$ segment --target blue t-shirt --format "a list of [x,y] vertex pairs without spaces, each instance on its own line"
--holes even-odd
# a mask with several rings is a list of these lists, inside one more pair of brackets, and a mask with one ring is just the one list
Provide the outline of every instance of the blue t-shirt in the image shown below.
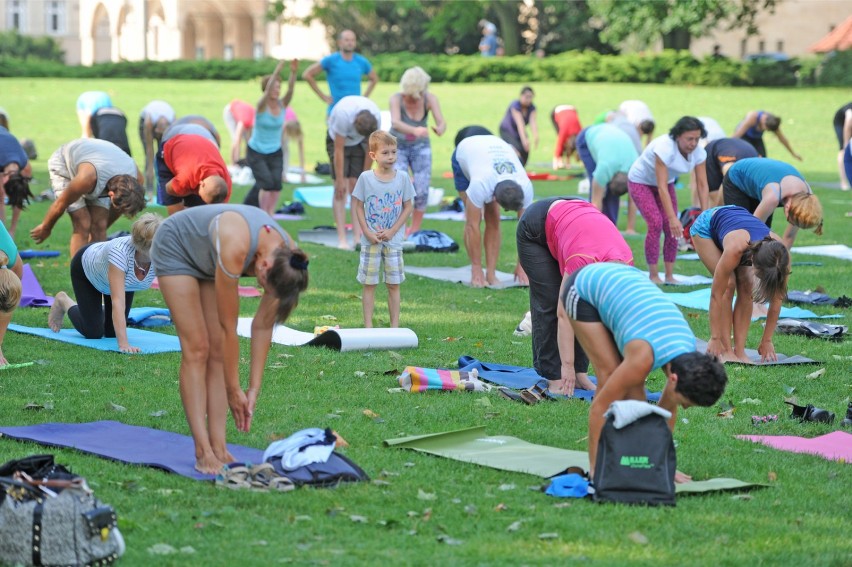
[[606,186],[618,172],[627,173],[639,155],[631,138],[618,127],[611,124],[606,123],[593,126],[586,130],[585,138],[589,151],[597,164],[592,178],[602,187]]
[[111,99],[108,93],[101,91],[85,91],[77,99],[76,107],[78,111],[86,111],[92,114],[101,108],[111,107],[112,105]]
[[481,51],[481,55],[485,57],[491,57],[496,56],[498,45],[498,39],[495,33],[489,35],[483,36],[480,42],[480,49],[485,45],[486,49]]
[[282,133],[284,125],[285,113],[285,109],[281,108],[279,113],[276,117],[267,110],[256,114],[254,127],[248,145],[253,150],[262,154],[271,154],[281,149],[282,145]]
[[338,52],[325,57],[320,62],[322,68],[326,73],[331,96],[333,100],[328,109],[329,114],[336,103],[344,97],[352,95],[361,96],[361,82],[362,76],[370,73],[372,69],[370,62],[364,57],[359,54],[353,54],[352,60],[346,61]]
[[643,340],[651,346],[654,354],[653,370],[660,368],[679,355],[695,351],[695,337],[681,312],[654,283],[648,279],[647,273],[630,266],[614,263],[595,263],[581,268],[576,274],[574,288],[580,297],[597,309],[603,323],[612,333],[619,351],[623,355],[626,344],[634,340]]
[[[781,161],[768,158],[749,158],[736,161],[727,172],[727,177],[731,183],[745,194],[759,202],[763,199],[762,193],[766,186],[772,183],[779,183],[784,177],[795,176],[805,181],[802,175],[794,166]],[[778,206],[781,206],[780,199]]]
[[10,133],[7,129],[0,126],[0,168],[4,168],[11,163],[17,163],[22,170],[28,165],[28,157],[16,137]]
[[723,206],[711,209],[701,214],[710,213],[711,217],[709,222],[711,238],[719,249],[723,250],[722,244],[727,234],[735,230],[748,230],[750,242],[757,242],[769,235],[769,227],[745,208],[737,206]]

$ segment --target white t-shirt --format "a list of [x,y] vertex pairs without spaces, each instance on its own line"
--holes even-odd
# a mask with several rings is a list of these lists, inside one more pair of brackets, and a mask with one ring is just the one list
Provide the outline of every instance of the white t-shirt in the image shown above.
[[706,161],[706,151],[700,145],[685,159],[678,149],[675,140],[666,134],[652,140],[632,166],[628,174],[628,179],[633,182],[653,186],[657,186],[656,172],[655,168],[657,156],[668,168],[668,183],[673,182],[678,176],[691,172],[697,165]]
[[466,189],[456,186],[460,190],[465,190],[470,203],[481,209],[487,204],[494,200],[494,188],[500,181],[513,180],[519,184],[524,194],[523,208],[526,209],[533,201],[533,186],[525,170],[513,148],[499,137],[491,135],[481,135],[466,138],[458,144],[454,155],[462,174],[469,182]]
[[725,132],[719,123],[714,119],[710,117],[697,117],[702,122],[707,133],[707,136],[700,141],[702,147],[703,147],[715,140],[727,137]]
[[638,127],[644,120],[653,120],[653,116],[648,106],[644,102],[637,100],[628,100],[621,103],[618,110],[626,116],[631,123]]
[[154,100],[147,104],[142,110],[140,116],[143,118],[149,117],[152,123],[156,123],[160,118],[165,117],[167,122],[174,122],[176,115],[174,110],[167,102],[159,100]]
[[354,126],[355,119],[360,112],[366,110],[370,111],[376,119],[377,127],[381,124],[381,113],[377,105],[369,99],[362,96],[351,95],[343,98],[334,105],[328,120],[328,133],[332,140],[339,135],[345,137],[344,145],[348,147],[358,145],[364,140],[364,136],[358,133]]
[[92,244],[83,252],[82,263],[83,269],[87,278],[100,293],[107,295],[111,293],[109,282],[109,265],[114,266],[124,273],[125,292],[132,292],[145,290],[150,288],[156,275],[154,266],[151,265],[144,279],[139,281],[135,273],[135,254],[136,250],[132,243],[132,236],[126,236]]

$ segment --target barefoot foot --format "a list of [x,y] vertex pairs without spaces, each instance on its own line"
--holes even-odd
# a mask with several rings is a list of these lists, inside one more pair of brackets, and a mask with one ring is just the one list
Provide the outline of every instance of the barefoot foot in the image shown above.
[[220,461],[225,464],[229,464],[235,462],[236,458],[225,448],[220,450],[214,448],[214,454],[216,458]]
[[597,385],[590,381],[587,376],[582,376],[578,375],[576,381],[576,387],[582,389],[586,390],[595,391]]
[[649,277],[650,281],[651,281],[656,284],[661,285],[664,283],[662,279],[657,276],[651,276]]
[[673,277],[670,278],[666,278],[665,283],[669,285],[677,285],[681,282]]
[[70,299],[65,292],[60,291],[56,295],[53,303],[50,309],[48,319],[48,327],[54,332],[59,332],[62,327],[66,311],[65,306],[66,300]]
[[209,474],[214,475],[219,473],[225,464],[212,454],[205,456],[197,457],[196,462],[195,469],[204,474]]

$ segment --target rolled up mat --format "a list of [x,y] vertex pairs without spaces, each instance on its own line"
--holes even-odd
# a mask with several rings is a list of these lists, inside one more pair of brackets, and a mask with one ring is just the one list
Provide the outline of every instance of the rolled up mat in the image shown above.
[[[29,327],[16,324],[10,324],[8,330],[16,332],[38,336],[43,338],[104,351],[120,352],[116,338],[87,339],[73,329],[62,329],[57,333],[48,328]],[[128,342],[133,346],[141,348],[141,352],[136,354],[152,354],[181,351],[178,336],[154,332],[133,328],[127,328]]]
[[130,310],[127,319],[127,324],[142,327],[150,327],[167,326],[172,324],[169,310],[165,308],[149,307],[135,307]]
[[[0,434],[8,438],[53,447],[69,448],[124,463],[146,466],[198,480],[211,480],[215,476],[203,474],[195,470],[195,452],[192,437],[171,432],[130,425],[114,421],[98,421],[86,423],[47,423],[29,426],[11,427],[0,427]],[[263,450],[228,444],[228,449],[237,461],[258,464],[262,462]]]
[[22,291],[20,303],[20,307],[51,307],[55,298],[46,295],[31,268],[29,264],[23,264],[23,276],[21,280],[22,286]]
[[19,250],[19,254],[22,259],[27,259],[43,257],[56,257],[60,255],[60,252],[56,250],[38,250],[28,249],[26,250]]
[[[467,286],[471,286],[471,266],[469,265],[462,267],[418,267],[406,265],[405,272],[409,274],[452,283],[460,283]],[[513,274],[497,271],[496,276],[499,283],[495,285],[486,287],[494,289],[500,289],[512,287],[528,287],[517,282]]]
[[[384,350],[408,348],[416,348],[418,344],[418,337],[411,329],[403,328],[341,329],[330,329],[318,335],[289,328],[283,325],[277,325],[273,332],[272,342],[288,346],[320,346],[343,352],[359,350]],[[252,318],[238,318],[237,334],[250,339]]]

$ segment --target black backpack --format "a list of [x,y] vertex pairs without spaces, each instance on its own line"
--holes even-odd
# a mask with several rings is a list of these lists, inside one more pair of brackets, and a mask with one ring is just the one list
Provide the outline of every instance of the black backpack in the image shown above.
[[652,414],[641,418],[621,429],[615,429],[614,418],[610,416],[603,427],[599,441],[595,465],[594,484],[594,501],[599,502],[617,502],[629,504],[662,505],[675,506],[675,487],[676,455],[671,432],[665,419],[661,415]]
[[419,252],[446,252],[451,253],[459,250],[459,246],[451,237],[444,233],[433,230],[421,230],[413,233],[408,236],[407,241],[415,243],[415,250]]

